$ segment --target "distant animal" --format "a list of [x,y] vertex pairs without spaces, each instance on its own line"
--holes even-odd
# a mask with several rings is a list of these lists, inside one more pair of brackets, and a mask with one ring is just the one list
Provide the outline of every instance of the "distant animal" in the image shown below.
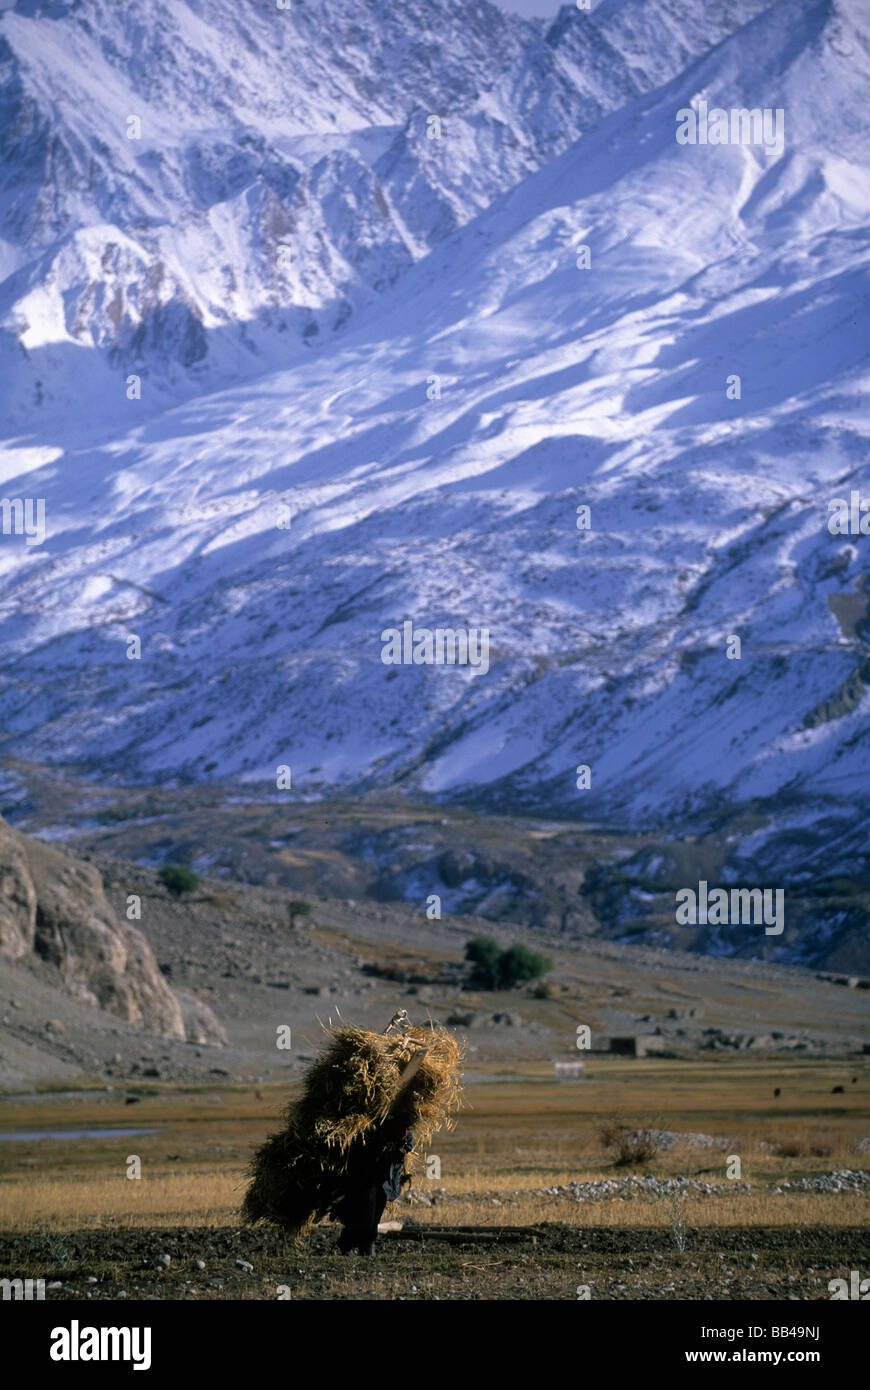
[[779,1097],[781,1093],[781,1088],[778,1087],[774,1089],[774,1095],[775,1097]]
[[125,1097],[125,1105],[131,1105],[140,1102],[140,1097],[135,1095],[129,1095]]
[[844,1093],[844,1087],[841,1085],[837,1085],[832,1088],[831,1094],[840,1094]]
[[858,1078],[853,1076],[851,1079],[852,1084],[856,1084],[858,1079]]

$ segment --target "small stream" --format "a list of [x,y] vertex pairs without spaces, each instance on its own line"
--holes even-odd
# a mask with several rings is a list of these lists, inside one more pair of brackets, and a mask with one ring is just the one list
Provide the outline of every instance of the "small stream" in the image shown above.
[[71,1139],[124,1137],[159,1132],[160,1127],[154,1128],[122,1128],[13,1131],[0,1132],[0,1141],[28,1141],[44,1139]]

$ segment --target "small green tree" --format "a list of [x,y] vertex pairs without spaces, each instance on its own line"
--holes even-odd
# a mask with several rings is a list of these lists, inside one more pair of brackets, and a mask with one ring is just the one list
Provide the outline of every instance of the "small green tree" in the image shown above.
[[183,893],[195,891],[199,886],[199,878],[188,866],[176,864],[164,864],[159,871],[159,879],[171,894],[176,897],[180,897]]
[[465,949],[465,959],[471,963],[472,968],[469,983],[475,987],[488,990],[508,989],[519,983],[539,978],[551,972],[555,963],[551,958],[522,944],[518,944],[502,950],[493,939],[478,937],[467,941]]
[[475,987],[491,990],[496,988],[499,982],[499,962],[501,951],[497,943],[489,938],[478,937],[467,941],[465,949],[465,959],[472,964],[470,983]]
[[304,900],[291,900],[288,904],[288,912],[291,924],[292,925],[296,917],[306,917],[310,916],[310,906],[308,902]]
[[516,984],[540,978],[553,970],[555,962],[550,957],[523,944],[515,944],[500,954],[498,965],[501,985],[506,988],[511,988]]

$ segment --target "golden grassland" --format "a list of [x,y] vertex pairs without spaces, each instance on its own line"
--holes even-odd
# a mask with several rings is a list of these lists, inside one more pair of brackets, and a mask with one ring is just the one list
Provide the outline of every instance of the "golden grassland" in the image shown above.
[[[465,1104],[454,1131],[438,1135],[427,1151],[440,1159],[441,1177],[430,1179],[419,1162],[413,1190],[445,1196],[434,1205],[397,1206],[391,1214],[437,1224],[521,1225],[554,1220],[589,1227],[668,1226],[672,1215],[666,1202],[652,1194],[578,1201],[536,1189],[630,1175],[683,1176],[716,1186],[715,1194],[688,1194],[683,1199],[682,1218],[692,1226],[867,1225],[867,1196],[854,1193],[772,1192],[778,1184],[830,1170],[868,1166],[857,1142],[870,1133],[870,1066],[867,1059],[829,1060],[718,1058],[705,1060],[590,1058],[584,1081],[555,1081],[542,1065],[529,1079],[466,1083]],[[237,1224],[249,1154],[276,1125],[288,1092],[283,1086],[188,1088],[138,1085],[139,1104],[128,1107],[118,1092],[58,1093],[4,1101],[0,1107],[0,1131],[118,1126],[154,1129],[155,1133],[94,1139],[9,1142],[0,1143],[0,1228],[17,1232],[39,1225],[59,1230],[133,1226],[224,1226]],[[727,1148],[672,1146],[643,1163],[617,1168],[599,1135],[605,1121],[728,1138]],[[725,1176],[726,1157],[739,1155],[746,1190]],[[131,1155],[141,1158],[141,1179],[125,1176]]]
[[[243,1172],[239,1169],[227,1174],[206,1170],[181,1174],[158,1171],[136,1183],[121,1177],[80,1177],[62,1182],[44,1178],[2,1189],[2,1225],[5,1230],[22,1232],[37,1226],[64,1231],[112,1227],[224,1227],[238,1224],[238,1206],[243,1188]],[[427,1208],[395,1206],[387,1215],[400,1220],[405,1213],[424,1224],[512,1226],[554,1221],[585,1227],[670,1227],[671,1210],[663,1200],[650,1196],[631,1201],[618,1198],[577,1202],[567,1197],[541,1197],[527,1190],[495,1207],[489,1198],[462,1195],[459,1200]],[[855,1227],[868,1224],[867,1195],[802,1193],[773,1196],[766,1184],[751,1192],[735,1191],[730,1186],[723,1196],[687,1196],[682,1200],[680,1216],[691,1227],[794,1226],[805,1224]],[[504,1192],[515,1188],[507,1174]],[[443,1186],[461,1190],[461,1180]],[[559,1174],[544,1175],[541,1179],[557,1181]]]

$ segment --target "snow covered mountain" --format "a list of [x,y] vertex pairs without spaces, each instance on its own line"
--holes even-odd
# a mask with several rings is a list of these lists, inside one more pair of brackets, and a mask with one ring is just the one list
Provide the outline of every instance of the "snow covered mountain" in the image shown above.
[[[477,4],[295,5],[289,15],[227,2],[198,6],[18,5],[3,17],[4,224],[4,366],[9,417],[0,484],[7,498],[45,498],[45,540],[0,537],[3,724],[14,756],[73,763],[132,779],[240,779],[280,796],[394,786],[486,804],[685,831],[733,823],[734,857],[768,873],[862,872],[870,781],[867,540],[828,528],[832,499],[870,496],[866,465],[870,20],[859,0],[781,0],[769,6],[601,3],[591,16],[565,8],[549,30]],[[384,663],[383,633],[406,623],[489,633],[487,667]],[[677,131],[717,128],[715,111],[766,111],[756,143],[679,143]],[[122,121],[141,112],[142,142],[127,141]],[[280,765],[292,768],[292,792],[275,792]]]
[[159,0],[131,9],[101,0],[41,4],[22,0],[0,20],[0,119],[5,133],[0,209],[0,365],[12,388],[14,420],[46,405],[76,413],[81,347],[96,347],[103,394],[110,399],[125,368],[148,380],[151,401],[165,402],[251,373],[334,330],[430,249],[612,109],[649,88],[761,7],[762,0],[722,4],[714,16],[684,27],[671,0],[650,20],[643,0],[605,5],[591,16],[566,7],[551,28],[506,14],[484,0],[404,0],[398,7],[381,0],[300,0],[284,9],[252,0]]

